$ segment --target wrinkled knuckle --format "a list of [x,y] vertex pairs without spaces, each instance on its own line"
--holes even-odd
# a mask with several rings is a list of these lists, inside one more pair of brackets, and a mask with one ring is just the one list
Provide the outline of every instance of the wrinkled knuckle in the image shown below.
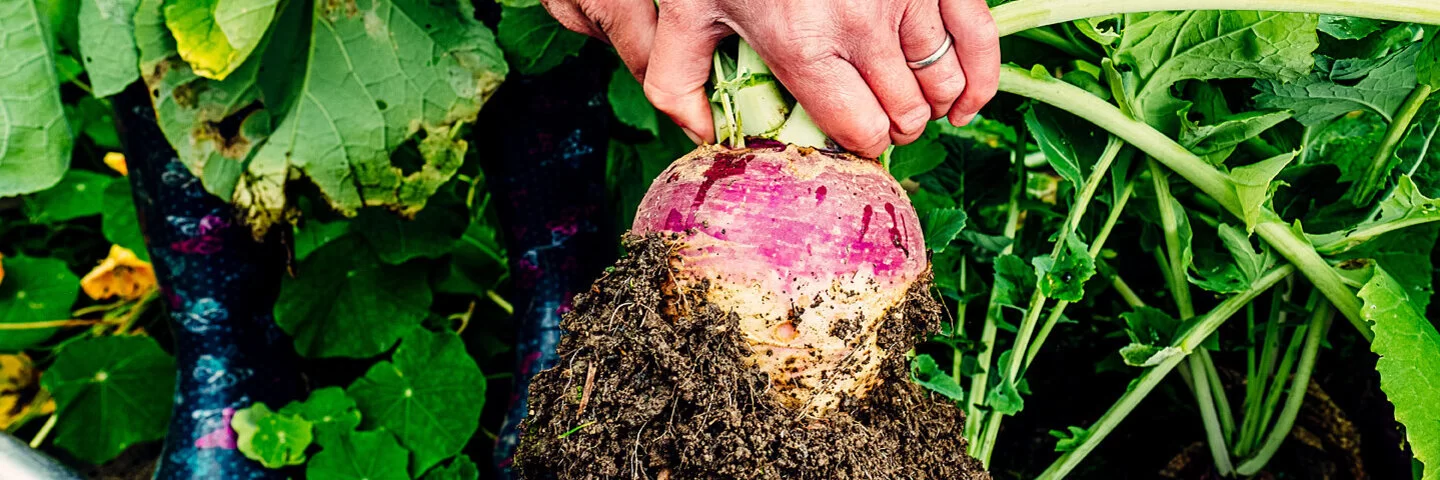
[[974,40],[971,45],[967,45],[968,48],[977,53],[991,53],[999,51],[1000,47],[999,43],[1000,33],[997,24],[989,14],[984,14],[970,25],[966,27],[968,30],[968,36]]
[[956,74],[942,77],[935,82],[928,90],[937,107],[947,106],[953,104],[964,92],[968,82],[963,74]]
[[924,129],[931,116],[932,110],[928,104],[922,103],[918,103],[909,106],[893,119],[895,133],[902,137],[918,136]]
[[869,156],[877,155],[890,143],[891,137],[888,119],[882,117],[867,122],[848,135],[843,143],[847,143],[852,146],[851,149]]
[[646,97],[656,109],[669,114],[676,112],[679,106],[681,95],[673,91],[665,86],[653,81],[654,76],[649,74],[643,84],[643,90]]

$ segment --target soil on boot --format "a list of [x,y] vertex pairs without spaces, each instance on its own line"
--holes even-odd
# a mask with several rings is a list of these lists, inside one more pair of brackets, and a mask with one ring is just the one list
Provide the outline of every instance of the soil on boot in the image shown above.
[[963,436],[964,414],[948,400],[930,394],[910,381],[905,355],[925,333],[937,329],[942,307],[929,295],[930,278],[915,283],[905,300],[888,318],[880,334],[881,345],[890,356],[884,366],[882,382],[861,399],[847,398],[839,409],[820,419],[804,418],[768,395],[769,378],[745,363],[750,350],[737,326],[737,318],[703,303],[698,296],[673,292],[672,254],[677,245],[670,237],[627,238],[628,254],[581,296],[561,324],[566,333],[558,348],[559,364],[535,377],[516,462],[523,479],[600,479],[604,478],[689,479],[990,479],[977,461],[967,455]]

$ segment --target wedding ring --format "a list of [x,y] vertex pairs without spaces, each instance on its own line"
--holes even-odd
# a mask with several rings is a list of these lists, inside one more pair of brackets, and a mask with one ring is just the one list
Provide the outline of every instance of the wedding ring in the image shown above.
[[923,59],[916,61],[906,62],[910,69],[917,70],[924,68],[937,62],[949,51],[953,43],[953,38],[947,34],[943,43],[934,53]]

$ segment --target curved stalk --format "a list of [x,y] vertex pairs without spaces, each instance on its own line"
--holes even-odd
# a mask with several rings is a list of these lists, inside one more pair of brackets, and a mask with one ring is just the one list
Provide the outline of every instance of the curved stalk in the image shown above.
[[[1239,202],[1229,178],[1164,134],[1145,124],[1128,117],[1113,105],[1079,88],[1054,78],[1032,76],[1028,71],[1012,66],[1002,67],[1000,90],[1031,98],[1079,115],[1140,149],[1193,184],[1233,214],[1240,215]],[[1360,303],[1355,294],[1305,239],[1275,214],[1267,209],[1256,229],[1260,236],[1298,268],[1367,339],[1374,338],[1369,326],[1360,316]],[[1434,8],[1440,21],[1440,3]],[[1021,0],[1018,4],[1042,0]]]
[[1387,179],[1388,167],[1396,148],[1408,131],[1411,124],[1422,106],[1434,90],[1428,85],[1422,84],[1415,87],[1400,108],[1389,126],[1381,144],[1374,155],[1364,177],[1358,184],[1358,189],[1352,200],[1354,205],[1361,206],[1369,204],[1377,191],[1383,187]]
[[1002,37],[1032,28],[1111,14],[1193,10],[1250,10],[1343,15],[1401,22],[1428,24],[1440,24],[1440,3],[1433,0],[1172,0],[1117,1],[1112,0],[1020,0],[993,8],[991,12]]

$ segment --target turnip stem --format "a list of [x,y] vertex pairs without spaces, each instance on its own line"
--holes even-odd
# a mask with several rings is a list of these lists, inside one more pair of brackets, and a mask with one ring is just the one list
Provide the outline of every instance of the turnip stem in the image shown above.
[[1425,102],[1430,96],[1433,90],[1429,85],[1422,84],[1415,87],[1395,115],[1380,146],[1375,152],[1364,178],[1356,184],[1357,189],[1352,200],[1355,205],[1362,206],[1370,203],[1379,189],[1383,188],[1388,176],[1390,162],[1394,156],[1395,149],[1409,130],[1410,125]]
[[1248,476],[1257,473],[1273,456],[1283,442],[1288,436],[1306,395],[1320,345],[1324,340],[1334,316],[1334,311],[1327,302],[1322,300],[1313,313],[1310,322],[1306,327],[1307,333],[1304,348],[1295,374],[1291,382],[1285,405],[1275,425],[1254,457],[1244,460],[1237,468],[1237,473]]
[[[1071,471],[1156,387],[1165,376],[1189,355],[1177,355],[1166,359],[1159,364],[1146,370],[1096,423],[1089,428],[1084,440],[1072,450],[1065,453],[1037,478],[1043,480],[1059,480]],[[1183,352],[1192,352],[1224,322],[1257,296],[1297,270],[1293,265],[1283,265],[1265,272],[1246,289],[1224,300],[1192,327],[1178,336],[1172,344]]]
[[1333,14],[1421,24],[1440,24],[1440,3],[1432,0],[1167,0],[1019,0],[991,9],[1001,37],[1037,27],[1114,14],[1166,11],[1206,10],[1235,10]]
[[[1054,78],[1036,76],[1018,67],[1002,67],[1001,90],[1037,100],[1081,116],[1132,144],[1182,176],[1233,214],[1240,215],[1239,204],[1233,185],[1226,176],[1164,134],[1147,125],[1126,116],[1115,106],[1079,88]],[[1256,229],[1261,237],[1301,271],[1361,333],[1368,341],[1374,334],[1360,314],[1360,302],[1355,293],[1316,251],[1307,239],[1267,207]],[[1021,0],[1020,4],[1041,0]],[[1439,5],[1428,8],[1440,10]]]

